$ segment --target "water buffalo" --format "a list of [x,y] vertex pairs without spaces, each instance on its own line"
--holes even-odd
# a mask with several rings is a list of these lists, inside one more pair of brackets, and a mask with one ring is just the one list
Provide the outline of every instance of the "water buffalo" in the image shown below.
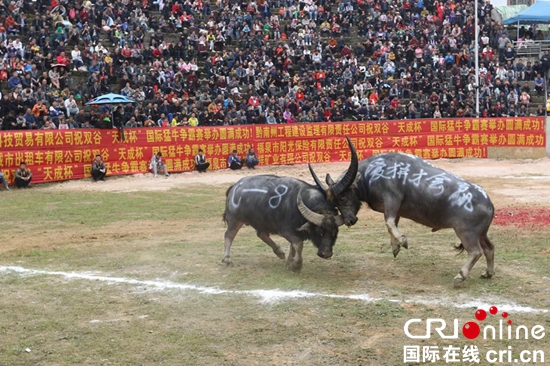
[[[436,167],[419,157],[402,153],[385,153],[362,160],[359,164],[358,181],[338,198],[342,201],[359,200],[367,203],[370,208],[384,214],[386,226],[391,237],[391,244],[394,257],[398,255],[401,247],[408,248],[407,237],[398,230],[399,219],[403,217],[432,228],[432,232],[446,228],[453,228],[461,243],[457,248],[461,251],[466,250],[468,254],[468,260],[454,279],[455,286],[463,282],[468,276],[469,272],[482,255],[486,256],[487,268],[481,277],[490,278],[494,275],[494,246],[487,236],[488,231],[494,215],[494,207],[486,192],[479,186],[469,182],[451,173]],[[323,184],[310,167],[311,172],[316,183],[321,189],[325,189]],[[357,215],[357,210],[346,213],[342,211],[342,215]],[[334,184],[328,175],[327,185]]]
[[[236,235],[243,225],[251,225],[256,231],[258,237],[272,248],[274,253],[281,259],[285,258],[284,251],[271,239],[270,234],[278,234],[291,243],[286,265],[293,271],[301,271],[303,242],[309,238],[318,249],[317,255],[328,260],[332,255],[332,249],[335,243],[340,225],[351,226],[357,221],[356,214],[351,214],[352,208],[336,205],[331,202],[338,202],[338,197],[350,189],[357,174],[358,158],[352,144],[350,144],[352,159],[346,174],[327,191],[295,178],[266,175],[244,177],[226,191],[226,205],[223,218],[227,225],[225,236],[225,255],[222,262],[231,265],[230,248]],[[345,217],[338,214],[338,209],[349,212]],[[353,203],[353,207],[357,207],[356,213],[361,204]]]

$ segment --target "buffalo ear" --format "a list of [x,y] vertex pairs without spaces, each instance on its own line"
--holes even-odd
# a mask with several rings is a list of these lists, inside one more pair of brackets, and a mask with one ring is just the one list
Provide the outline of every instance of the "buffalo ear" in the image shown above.
[[311,224],[308,222],[306,223],[296,230],[300,231],[304,231],[309,232],[311,229]]

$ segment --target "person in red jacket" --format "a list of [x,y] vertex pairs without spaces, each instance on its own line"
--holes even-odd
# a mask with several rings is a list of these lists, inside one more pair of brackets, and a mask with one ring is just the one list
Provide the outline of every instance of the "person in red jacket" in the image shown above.
[[248,105],[252,107],[253,107],[254,110],[258,110],[261,114],[260,98],[256,95],[252,95],[249,99],[248,101]]
[[171,9],[173,14],[176,14],[178,16],[182,14],[183,12],[183,10],[181,6],[177,1],[172,7]]
[[57,56],[56,60],[58,64],[66,65],[71,61],[66,57],[65,52],[61,52],[60,55]]

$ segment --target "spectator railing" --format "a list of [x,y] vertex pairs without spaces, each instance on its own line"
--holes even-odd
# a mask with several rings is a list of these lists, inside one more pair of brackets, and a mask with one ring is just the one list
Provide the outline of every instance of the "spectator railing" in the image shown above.
[[513,44],[516,51],[517,56],[538,58],[542,55],[543,51],[550,50],[550,41],[526,41],[522,40],[520,41],[514,41]]

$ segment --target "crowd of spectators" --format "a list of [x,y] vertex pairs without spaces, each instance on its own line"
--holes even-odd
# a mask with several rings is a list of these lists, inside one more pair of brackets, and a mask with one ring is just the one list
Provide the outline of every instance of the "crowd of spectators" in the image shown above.
[[[212,2],[200,0],[95,0],[20,0],[0,4],[0,78],[3,86],[0,108],[3,129],[63,129],[84,127],[141,126],[183,126],[427,118],[475,116],[474,1],[400,0],[219,0]],[[545,94],[550,58],[548,51],[533,63],[518,58],[506,29],[491,19],[492,5],[487,0],[479,5],[480,33],[480,100],[482,116],[521,116],[545,113],[545,107],[530,108],[532,96]],[[112,110],[107,106],[96,109],[83,108],[84,102],[108,92],[120,93],[138,102]],[[525,44],[545,37],[534,26],[520,29]]]

